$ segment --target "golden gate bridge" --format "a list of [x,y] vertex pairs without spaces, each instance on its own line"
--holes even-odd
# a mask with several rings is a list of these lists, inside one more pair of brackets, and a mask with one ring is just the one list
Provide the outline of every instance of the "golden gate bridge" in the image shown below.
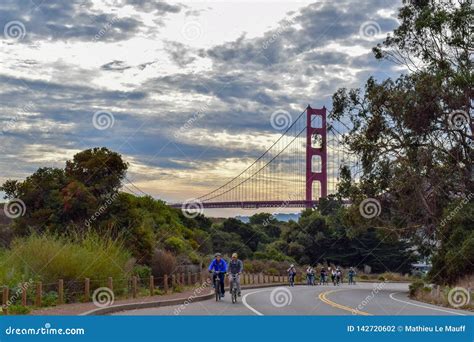
[[309,106],[293,120],[288,112],[288,117],[274,118],[278,120],[287,120],[288,125],[282,134],[266,151],[244,170],[234,177],[206,194],[185,202],[169,204],[173,207],[188,210],[207,208],[242,208],[253,209],[273,207],[297,207],[312,208],[317,206],[320,198],[326,198],[329,194],[337,192],[340,168],[344,165],[350,169],[352,176],[356,179],[360,172],[360,163],[358,158],[345,149],[342,140],[349,130],[347,125],[338,121],[328,122],[326,107],[318,109]]

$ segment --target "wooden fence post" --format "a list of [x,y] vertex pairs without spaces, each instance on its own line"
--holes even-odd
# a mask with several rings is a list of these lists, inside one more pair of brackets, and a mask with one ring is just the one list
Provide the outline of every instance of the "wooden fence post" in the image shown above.
[[108,282],[107,286],[113,293],[113,279],[112,277],[108,277]]
[[201,269],[200,276],[200,283],[203,284],[205,283],[205,276],[203,271]]
[[58,304],[64,304],[64,283],[63,279],[59,279],[58,282]]
[[168,287],[168,275],[166,274],[165,273],[164,278],[163,286],[165,294],[168,293],[169,288]]
[[192,285],[191,273],[189,271],[187,274],[187,285]]
[[8,315],[8,308],[7,304],[9,299],[9,290],[8,286],[4,286],[3,288],[2,299],[3,313],[6,315]]
[[149,288],[150,296],[153,296],[154,294],[154,276],[152,275],[150,275],[149,280]]
[[172,279],[172,287],[173,289],[176,284],[176,275],[174,274],[173,273],[171,277]]
[[135,298],[137,297],[137,276],[133,276],[132,279],[132,297]]
[[23,306],[27,306],[27,291],[29,284],[30,283],[23,283],[22,294],[22,304]]
[[39,280],[36,284],[36,293],[35,306],[40,307],[41,307],[42,301],[42,282],[40,281]]
[[90,300],[90,280],[89,278],[85,278],[84,291],[84,300],[85,302],[89,302]]

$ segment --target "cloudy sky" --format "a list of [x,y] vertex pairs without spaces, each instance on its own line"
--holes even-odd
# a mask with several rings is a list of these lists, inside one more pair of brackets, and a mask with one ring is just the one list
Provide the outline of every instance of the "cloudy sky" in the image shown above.
[[370,49],[397,26],[396,13],[400,3],[388,0],[358,1],[213,1],[203,2],[191,1],[173,2],[136,0],[110,1],[75,0],[63,1],[1,0],[0,5],[0,59],[0,183],[10,178],[23,179],[39,167],[48,166],[63,167],[66,160],[79,151],[96,146],[105,146],[122,154],[130,164],[126,191],[145,192],[168,201],[178,201],[202,195],[233,176],[259,156],[280,133],[271,126],[270,115],[281,108],[297,116],[309,102],[314,107],[331,107],[331,96],[339,87],[359,87],[371,74],[381,80],[404,72],[391,63],[375,61]]

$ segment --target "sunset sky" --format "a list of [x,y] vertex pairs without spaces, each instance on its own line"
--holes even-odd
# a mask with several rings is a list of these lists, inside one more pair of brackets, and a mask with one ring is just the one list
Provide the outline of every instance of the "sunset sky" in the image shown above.
[[[392,63],[376,61],[370,49],[397,26],[396,13],[401,3],[396,1],[212,1],[204,2],[192,1],[172,2],[136,0],[120,1],[59,1],[1,0],[0,5],[1,44],[0,85],[0,182],[10,179],[23,179],[41,166],[60,167],[78,151],[102,145],[120,153],[130,164],[124,191],[144,192],[167,201],[179,201],[205,194],[243,169],[264,151],[281,133],[270,125],[270,116],[275,110],[283,109],[297,116],[309,102],[314,107],[331,107],[331,96],[340,87],[360,87],[371,74],[381,80],[404,72]],[[209,214],[222,216],[237,213],[231,209]]]

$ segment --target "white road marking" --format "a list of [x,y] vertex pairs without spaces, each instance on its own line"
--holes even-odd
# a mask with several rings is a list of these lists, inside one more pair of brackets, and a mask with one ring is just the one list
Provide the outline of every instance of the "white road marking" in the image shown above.
[[[246,307],[257,315],[262,316],[263,316],[263,313],[260,312],[248,304],[246,299],[247,299],[248,296],[254,294],[266,291],[268,291],[268,289],[264,289],[264,290],[255,291],[245,294],[242,298],[242,302],[245,306]],[[270,290],[272,290],[271,288]]]
[[401,300],[394,297],[395,294],[399,293],[401,292],[394,292],[393,294],[392,292],[389,296],[392,300],[407,304],[415,306],[429,309],[438,311],[445,312],[456,315],[466,316],[467,315],[459,312],[458,312],[447,310],[446,310],[439,308],[434,308],[429,306],[423,305]]

